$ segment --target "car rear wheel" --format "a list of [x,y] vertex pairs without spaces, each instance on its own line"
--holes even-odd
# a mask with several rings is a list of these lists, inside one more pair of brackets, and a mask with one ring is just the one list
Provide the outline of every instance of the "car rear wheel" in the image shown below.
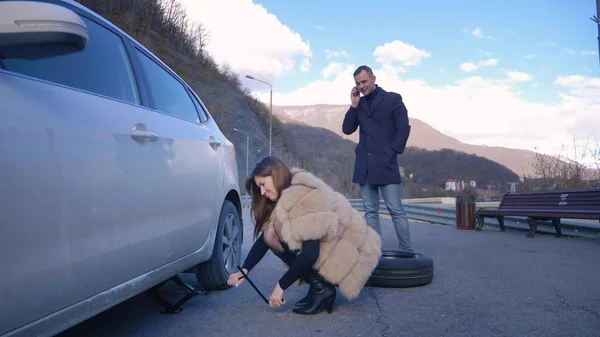
[[243,234],[240,222],[239,214],[232,202],[226,200],[223,205],[220,216],[214,248],[211,258],[207,261],[198,265],[196,276],[201,286],[207,290],[218,290],[230,288],[226,283],[230,274],[235,272],[241,260],[241,251]]

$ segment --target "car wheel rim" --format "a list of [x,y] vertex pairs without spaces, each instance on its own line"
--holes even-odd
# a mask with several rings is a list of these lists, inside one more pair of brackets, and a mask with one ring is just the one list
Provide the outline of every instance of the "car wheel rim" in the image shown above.
[[240,228],[236,224],[234,215],[230,213],[225,217],[225,223],[222,240],[223,244],[223,256],[226,270],[230,274],[236,271],[236,267],[240,264],[239,263],[241,248],[240,240],[241,234]]

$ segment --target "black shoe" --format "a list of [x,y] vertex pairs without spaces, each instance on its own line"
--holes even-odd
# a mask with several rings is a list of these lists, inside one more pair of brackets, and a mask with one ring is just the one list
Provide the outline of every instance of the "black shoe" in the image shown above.
[[308,301],[309,296],[310,292],[310,288],[309,290],[309,293],[303,298],[299,301],[295,303],[295,307],[301,307],[305,306]]
[[299,301],[295,303],[295,307],[300,307],[305,306],[307,302],[310,294],[314,287],[313,288],[313,283],[312,279],[317,276],[317,272],[315,270],[314,272],[311,276],[307,277],[302,277],[303,281],[309,285],[309,289],[307,295]]
[[317,314],[324,308],[329,313],[333,313],[333,306],[336,296],[336,291],[335,286],[328,282],[318,274],[317,274],[311,278],[311,287],[307,296],[306,297],[306,301],[304,305],[295,307],[292,311],[298,314],[312,315]]

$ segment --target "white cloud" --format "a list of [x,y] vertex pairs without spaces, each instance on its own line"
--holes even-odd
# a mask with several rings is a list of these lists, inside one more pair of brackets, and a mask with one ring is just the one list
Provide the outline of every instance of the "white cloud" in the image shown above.
[[[207,47],[208,52],[212,54],[216,61],[228,63],[234,71],[238,72],[242,75],[249,74],[253,75],[258,74],[268,80],[273,80],[296,70],[306,71],[310,68],[311,48],[308,41],[303,40],[301,36],[279,21],[277,17],[266,10],[264,6],[255,3],[251,0],[180,0],[183,6],[187,8],[188,15],[192,20],[202,23],[211,34],[211,40]],[[222,13],[227,13],[225,20]],[[236,29],[234,27],[243,27]]]
[[376,46],[373,56],[376,57],[376,61],[382,64],[393,64],[400,63],[405,66],[414,66],[419,64],[422,59],[431,57],[431,53],[425,50],[423,50],[399,40],[396,40],[377,47]]
[[343,50],[337,51],[332,51],[327,49],[325,50],[326,54],[326,59],[337,58],[346,58],[349,56],[347,52]]
[[555,46],[556,44],[555,42],[551,41],[541,41],[543,42],[539,42],[535,45],[540,46]]
[[562,99],[561,110],[561,118],[565,119],[561,122],[565,131],[578,137],[582,146],[585,141],[590,141],[589,146],[597,146],[600,142],[600,117],[600,98],[597,93],[600,92],[600,78],[596,77],[592,78],[579,75],[571,75],[567,76],[558,76],[554,83],[567,90],[561,94]]
[[471,72],[476,70],[478,66],[473,63],[467,62],[466,63],[462,63],[459,68],[463,71],[466,72]]
[[306,72],[310,70],[311,68],[310,59],[308,58],[306,58],[302,61],[300,69],[302,72]]
[[534,76],[528,73],[516,71],[508,71],[507,74],[510,79],[515,81],[518,82],[527,82],[532,80]]
[[485,36],[480,28],[476,28],[472,33],[472,35],[473,35],[479,38],[486,38],[486,36]]
[[498,63],[498,59],[489,59],[487,60],[481,61],[479,62],[479,66],[485,67],[490,66],[496,66]]
[[462,63],[459,67],[461,71],[468,72],[472,72],[482,67],[486,67],[495,66],[498,64],[498,59],[487,59],[489,60],[480,61],[476,64],[471,62],[466,62]]
[[485,35],[480,27],[476,27],[475,29],[471,30],[466,29],[462,29],[462,32],[470,34],[478,38],[483,39],[493,39],[493,37],[488,35]]
[[[386,65],[373,70],[377,78],[377,83],[385,90],[401,93],[409,111],[409,116],[420,119],[440,131],[467,143],[534,150],[537,146],[541,152],[554,153],[563,144],[568,147],[572,142],[573,134],[582,140],[594,135],[600,142],[600,99],[597,94],[600,90],[600,78],[592,78],[581,76],[570,76],[558,77],[555,82],[562,91],[559,104],[533,103],[522,99],[517,91],[518,80],[528,80],[531,75],[517,71],[507,72],[508,79],[493,80],[475,76],[466,77],[446,86],[434,86],[422,80],[408,80],[403,78],[396,67]],[[357,65],[349,64],[335,66],[337,74],[315,82],[291,92],[284,93],[274,92],[273,103],[277,105],[349,104],[349,93],[353,85],[352,73]],[[260,99],[268,102],[269,97],[268,93],[259,95]]]
[[323,79],[331,78],[330,77],[339,75],[344,69],[347,65],[344,64],[339,62],[330,62],[321,72]]
[[572,55],[585,56],[594,56],[598,54],[598,52],[593,50],[581,50],[565,49],[565,53],[566,52]]
[[600,105],[600,97],[597,92],[600,92],[600,78],[591,78],[579,75],[570,75],[568,76],[558,76],[556,80],[555,79],[555,84],[568,89],[568,94],[574,97],[584,98],[588,99],[588,102],[599,103]]

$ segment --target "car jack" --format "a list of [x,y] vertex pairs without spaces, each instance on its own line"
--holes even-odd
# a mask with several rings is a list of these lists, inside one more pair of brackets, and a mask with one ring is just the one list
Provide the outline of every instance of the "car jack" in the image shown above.
[[[183,280],[178,274],[158,284],[147,291],[146,294],[153,299],[159,303],[164,309],[161,313],[176,314],[182,311],[182,305],[194,297],[201,294],[206,294],[209,292],[204,290],[195,288],[191,285]],[[185,290],[187,294],[177,302],[173,304],[168,301],[160,294],[159,289],[163,286],[170,281],[172,281]]]

